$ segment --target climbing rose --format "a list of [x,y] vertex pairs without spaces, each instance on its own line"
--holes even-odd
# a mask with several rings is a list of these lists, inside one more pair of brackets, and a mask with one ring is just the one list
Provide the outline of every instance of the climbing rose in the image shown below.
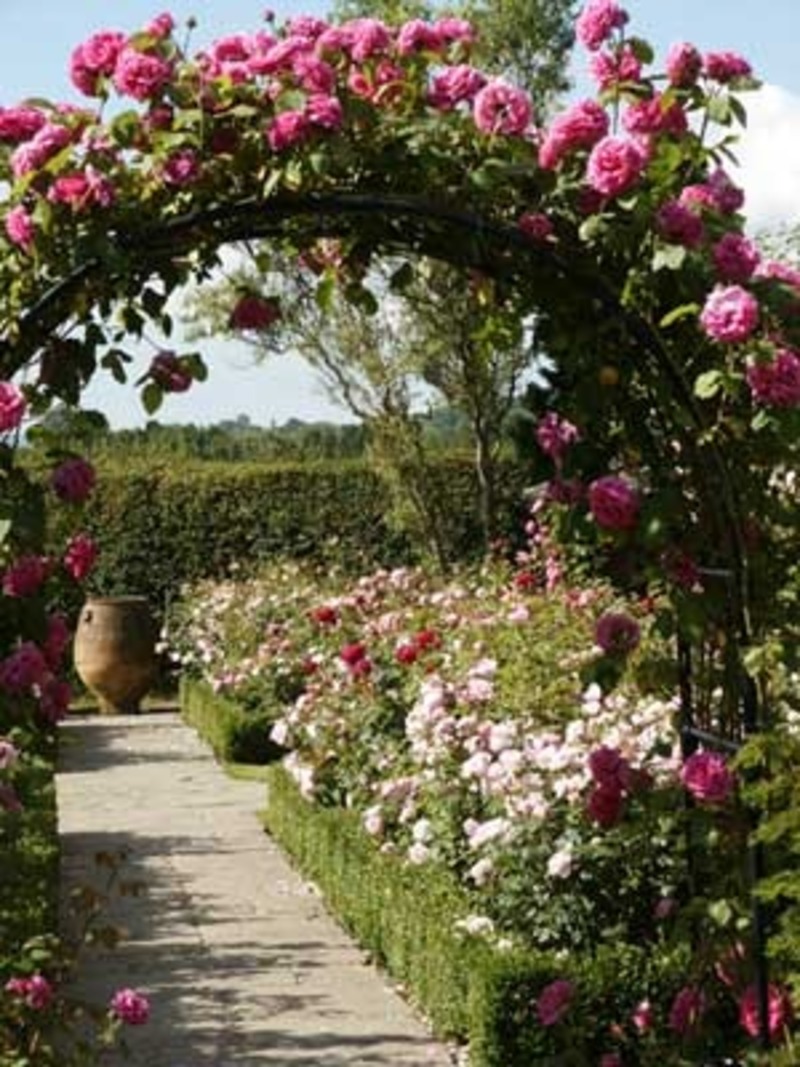
[[641,135],[665,133],[680,137],[688,130],[688,123],[686,114],[680,104],[675,101],[665,105],[662,94],[655,94],[653,97],[635,102],[628,107],[623,115],[623,125],[628,134]]
[[124,47],[117,60],[113,77],[115,86],[120,94],[132,96],[135,100],[146,101],[155,96],[165,87],[172,77],[172,68],[170,63],[158,56],[142,53],[131,47]]
[[795,289],[800,290],[800,270],[788,264],[773,260],[763,260],[759,265],[756,271],[756,277],[761,278],[775,279]]
[[684,987],[676,996],[671,1007],[669,1017],[669,1026],[674,1032],[683,1037],[689,1035],[697,1026],[706,1009],[706,999],[702,991],[694,987]]
[[40,683],[49,673],[48,666],[44,657],[37,645],[29,641],[23,643],[0,663],[0,687],[11,693],[21,693]]
[[522,215],[518,220],[517,225],[520,231],[532,240],[538,242],[548,241],[554,234],[554,225],[547,215],[541,212],[530,212]]
[[574,984],[565,979],[557,979],[546,986],[536,1000],[535,1004],[538,1020],[542,1026],[549,1027],[558,1023],[568,1011],[574,995]]
[[331,65],[313,54],[301,53],[293,58],[292,71],[300,86],[307,92],[328,95],[333,92],[336,82],[336,73]]
[[690,88],[696,83],[702,68],[702,58],[696,47],[689,43],[679,43],[671,46],[666,59],[666,69],[668,78],[671,85],[677,88]]
[[8,236],[11,241],[28,253],[31,251],[35,235],[35,228],[32,217],[23,205],[17,205],[6,214],[5,221],[5,229]]
[[800,355],[787,349],[779,349],[772,360],[768,362],[753,361],[747,366],[746,377],[754,401],[759,404],[780,407],[796,407],[800,405]]
[[0,108],[0,141],[11,144],[18,144],[31,138],[44,126],[47,120],[45,114],[37,108],[22,105],[16,107]]
[[88,535],[81,533],[74,536],[68,543],[63,560],[64,567],[75,581],[82,582],[91,571],[95,563],[98,553],[97,545]]
[[161,351],[152,360],[149,371],[149,376],[166,392],[172,393],[185,392],[190,388],[193,379],[189,371],[185,368],[176,354],[171,351]]
[[161,176],[166,184],[176,187],[188,186],[196,181],[200,175],[201,170],[199,157],[193,149],[187,148],[172,152],[163,163],[161,169]]
[[595,480],[589,487],[589,508],[595,520],[601,527],[611,530],[631,530],[637,523],[640,504],[639,494],[635,487],[624,478],[610,475]]
[[344,112],[341,102],[337,97],[321,94],[314,94],[306,101],[305,114],[312,126],[332,130],[340,128],[344,120]]
[[460,42],[468,45],[473,43],[476,38],[476,32],[474,27],[467,19],[446,16],[437,20],[434,24],[436,32],[445,43],[451,43]]
[[276,116],[267,128],[266,136],[272,150],[278,152],[304,141],[310,132],[310,124],[305,112],[293,110],[287,110]]
[[593,780],[602,787],[615,788],[620,791],[627,790],[631,783],[632,777],[630,764],[617,748],[613,748],[607,745],[601,745],[590,753],[588,760],[588,767]]
[[32,1010],[41,1011],[48,1007],[53,997],[53,989],[49,981],[43,976],[37,973],[30,977],[9,979],[5,986],[7,992],[23,1000]]
[[595,100],[585,100],[579,102],[557,117],[546,132],[539,151],[539,164],[546,169],[553,169],[567,156],[579,148],[591,148],[607,134],[609,127],[609,119],[605,110]]
[[713,261],[718,274],[723,281],[735,283],[745,283],[752,277],[761,259],[760,253],[752,241],[740,234],[732,233],[726,233],[714,246],[712,252]]
[[344,29],[348,30],[351,36],[350,53],[353,59],[360,63],[375,55],[387,52],[390,48],[392,43],[392,37],[390,29],[381,20],[370,18],[357,18],[344,25]]
[[590,70],[593,77],[602,91],[622,83],[639,81],[641,74],[641,63],[630,46],[626,43],[622,48],[614,52],[606,51],[597,52],[590,60]]
[[520,135],[528,128],[533,116],[531,100],[528,93],[499,79],[495,79],[483,87],[476,95],[473,105],[473,115],[476,126],[482,133],[491,134]]
[[279,301],[274,298],[264,298],[255,294],[246,293],[240,296],[229,317],[229,328],[243,330],[263,330],[270,327],[281,318],[281,311]]
[[629,615],[622,613],[607,612],[597,620],[594,635],[595,642],[605,653],[615,655],[624,655],[633,651],[640,644],[640,629],[638,623]]
[[755,296],[739,286],[727,286],[717,285],[709,295],[700,316],[700,323],[707,336],[716,341],[735,343],[745,341],[750,337],[757,325],[759,316],[759,306]]
[[0,382],[0,433],[12,430],[19,426],[24,416],[27,407],[27,403],[24,396],[18,387],[10,382]]
[[54,123],[46,122],[31,139],[18,145],[11,157],[11,168],[15,178],[19,178],[41,167],[70,143],[72,136],[69,130],[65,126]]
[[576,20],[575,29],[577,40],[586,48],[591,51],[596,51],[609,37],[614,29],[623,27],[628,22],[628,13],[613,0],[589,0]]
[[[767,1016],[769,1037],[774,1040],[779,1037],[784,1028],[791,1023],[793,1014],[791,1001],[788,991],[772,983],[768,983],[768,1006]],[[752,1037],[757,1038],[760,1033],[760,1016],[758,991],[755,984],[751,984],[743,993],[739,1002],[739,1021],[744,1030]]]
[[556,412],[549,411],[541,418],[536,429],[536,440],[542,451],[558,465],[563,461],[563,457],[571,446],[580,440],[580,433],[577,427],[568,420],[559,416]]
[[616,196],[630,189],[640,177],[647,163],[647,154],[641,145],[632,139],[613,136],[607,136],[594,146],[588,160],[587,169],[587,179],[589,186],[605,196],[611,197]]
[[150,1002],[141,992],[128,988],[124,988],[117,991],[110,1002],[109,1009],[116,1018],[129,1025],[142,1025],[148,1022],[150,1011]]
[[48,558],[34,555],[27,555],[19,558],[5,571],[2,581],[2,590],[5,596],[20,598],[34,596],[46,579],[49,570]]
[[72,503],[79,503],[85,501],[93,490],[96,480],[94,468],[90,463],[79,457],[75,457],[66,460],[53,471],[51,478],[51,484],[54,491],[61,500]]
[[701,244],[704,238],[705,230],[702,220],[698,213],[676,200],[670,200],[663,204],[657,211],[655,222],[658,233],[669,242],[682,245],[687,248],[696,248]]
[[710,78],[721,83],[727,83],[737,78],[749,76],[752,72],[751,66],[747,60],[733,52],[726,51],[722,52],[714,52],[706,54],[703,65],[705,74]]
[[722,167],[718,167],[709,177],[708,186],[719,210],[724,214],[733,214],[743,206],[745,198],[743,190],[734,184],[729,176]]
[[622,1067],[622,1059],[618,1053],[606,1053],[601,1056],[599,1063],[599,1067]]
[[461,64],[447,69],[434,77],[428,99],[431,105],[441,110],[451,110],[458,104],[462,102],[472,102],[476,95],[487,84],[487,78],[482,72],[466,64]]
[[125,45],[126,38],[122,33],[105,31],[93,35],[85,42],[74,49],[70,59],[70,77],[73,84],[81,92],[88,96],[96,96],[102,93],[101,80],[113,74],[119,56]]
[[404,24],[399,31],[396,44],[398,54],[404,56],[423,51],[438,51],[442,48],[444,41],[436,26],[420,19],[412,19]]
[[54,203],[65,203],[77,211],[94,205],[109,207],[115,200],[115,190],[110,180],[93,166],[88,165],[83,172],[57,177],[48,193],[48,200]]
[[702,751],[695,753],[687,758],[681,771],[681,780],[685,788],[698,803],[710,805],[719,805],[727,801],[734,788],[734,778],[723,756],[715,752]]

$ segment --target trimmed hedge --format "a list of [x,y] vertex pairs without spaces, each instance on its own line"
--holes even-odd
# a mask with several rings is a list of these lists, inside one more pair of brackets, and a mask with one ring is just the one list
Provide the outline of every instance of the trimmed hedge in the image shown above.
[[264,764],[280,758],[286,751],[268,738],[274,720],[274,716],[262,711],[248,712],[232,701],[214,692],[208,685],[200,681],[182,676],[180,683],[180,706],[184,718],[210,746],[219,760],[247,764]]

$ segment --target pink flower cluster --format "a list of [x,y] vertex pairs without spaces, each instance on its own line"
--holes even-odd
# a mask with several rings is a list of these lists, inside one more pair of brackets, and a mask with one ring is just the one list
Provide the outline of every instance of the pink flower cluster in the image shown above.
[[91,572],[97,559],[98,551],[96,544],[89,536],[83,533],[79,533],[70,539],[63,558],[63,565],[68,574],[77,582],[83,582]]
[[609,828],[617,824],[621,816],[625,800],[637,783],[638,779],[629,762],[618,749],[603,745],[596,749],[590,754],[588,764],[593,783],[593,787],[586,804],[586,810],[589,818],[603,828]]
[[725,803],[733,793],[735,781],[724,757],[718,753],[700,750],[687,758],[681,771],[681,780],[685,788],[698,803],[711,806],[717,806]]
[[539,163],[545,169],[554,169],[566,158],[578,150],[591,148],[607,135],[609,127],[609,118],[603,107],[594,100],[584,100],[573,105],[556,117],[545,133],[539,152]]
[[560,467],[567,452],[572,446],[580,440],[580,433],[577,427],[567,419],[552,411],[546,413],[540,420],[536,429],[536,440],[542,451]]
[[117,991],[110,1002],[109,1009],[113,1016],[128,1025],[145,1025],[150,1017],[150,1003],[147,997],[139,991],[129,988],[124,988]]
[[42,975],[37,973],[29,977],[15,977],[8,980],[4,988],[6,992],[21,1000],[30,1008],[35,1011],[42,1011],[49,1007],[54,995],[52,984]]
[[614,0],[589,0],[578,16],[575,26],[576,36],[579,42],[588,50],[595,51],[609,38],[614,30],[624,27],[628,20],[628,13]]
[[746,376],[754,402],[763,405],[785,408],[792,408],[800,406],[800,355],[786,348],[779,348],[770,361],[753,360],[747,365]]
[[0,382],[0,433],[16,429],[21,423],[27,408],[27,402],[19,387],[10,382]]
[[17,205],[6,214],[4,222],[6,232],[10,240],[28,254],[32,251],[36,231],[33,219],[27,209],[22,205]]
[[529,94],[496,78],[480,89],[474,99],[473,113],[476,126],[481,132],[492,135],[500,134],[510,136],[524,134],[531,123],[533,116],[532,104]]

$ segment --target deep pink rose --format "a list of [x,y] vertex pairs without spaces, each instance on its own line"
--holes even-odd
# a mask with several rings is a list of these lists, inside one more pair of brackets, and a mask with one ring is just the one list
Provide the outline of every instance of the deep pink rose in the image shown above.
[[743,206],[745,199],[744,191],[734,184],[730,177],[722,167],[718,167],[708,178],[708,186],[720,211],[724,214],[734,214]]
[[727,83],[737,78],[750,76],[753,71],[748,61],[736,53],[726,51],[708,53],[704,58],[704,73],[710,78],[721,83]]
[[474,43],[477,37],[475,28],[467,19],[446,16],[435,21],[434,27],[437,34],[445,43],[449,44],[457,42],[468,45]]
[[98,550],[94,541],[87,534],[81,533],[74,536],[68,543],[63,559],[64,568],[76,582],[82,582],[89,574],[93,568],[97,558]]
[[734,787],[734,776],[728,767],[725,759],[721,754],[708,751],[701,751],[693,754],[686,759],[681,771],[681,781],[688,792],[699,804],[716,805],[724,804],[732,794]]
[[713,340],[724,343],[737,343],[747,340],[752,334],[758,324],[759,314],[759,303],[753,295],[739,286],[727,286],[717,285],[708,296],[700,316],[700,323],[707,336]]
[[607,197],[617,196],[629,190],[640,178],[647,164],[647,155],[641,144],[629,138],[607,136],[595,145],[590,154],[587,166],[587,180],[590,187]]
[[51,676],[40,685],[39,700],[39,711],[46,721],[52,725],[64,720],[68,712],[72,694],[69,683]]
[[344,27],[350,34],[350,54],[355,61],[360,63],[377,55],[383,54],[389,51],[392,45],[392,30],[380,20],[372,18],[358,18],[346,23]]
[[129,988],[124,988],[117,991],[110,1002],[109,1009],[113,1015],[127,1025],[142,1025],[148,1022],[150,1011],[150,1004],[148,998],[140,992]]
[[788,349],[778,349],[770,362],[753,361],[748,364],[746,376],[754,402],[763,405],[790,408],[800,406],[800,355]]
[[686,42],[673,45],[669,50],[666,60],[666,71],[671,85],[677,88],[690,88],[696,83],[702,69],[702,58],[697,48],[691,44]]
[[0,382],[0,433],[16,429],[21,423],[27,408],[27,402],[21,391],[13,382]]
[[72,134],[65,126],[47,121],[31,139],[18,145],[11,157],[11,168],[15,177],[19,178],[41,167],[71,142]]
[[638,647],[641,637],[639,625],[631,616],[623,613],[607,612],[597,620],[594,636],[595,642],[606,654],[615,655],[627,655]]
[[201,171],[199,158],[194,149],[186,148],[171,153],[162,165],[161,172],[163,180],[166,184],[177,187],[188,186],[198,180]]
[[99,95],[103,92],[102,79],[112,76],[119,56],[125,45],[126,37],[120,32],[104,31],[94,35],[73,50],[70,60],[70,77],[73,84],[81,92],[89,96]]
[[539,995],[535,1003],[536,1012],[540,1024],[545,1027],[556,1025],[567,1013],[571,1005],[575,991],[573,983],[565,979],[557,979],[546,986]]
[[483,133],[493,135],[521,135],[526,131],[532,120],[533,114],[531,99],[528,93],[499,79],[495,79],[487,83],[475,96],[473,104],[473,115],[476,126]]
[[428,98],[431,105],[440,110],[450,110],[463,102],[472,102],[477,94],[487,83],[487,78],[482,72],[466,64],[460,64],[449,68],[434,76]]
[[309,120],[304,111],[287,110],[276,116],[270,124],[266,132],[267,141],[274,152],[282,151],[307,139],[311,128]]
[[628,530],[636,527],[640,506],[640,497],[636,488],[626,478],[610,475],[595,480],[589,487],[589,508],[595,520],[601,527],[611,530]]
[[348,667],[352,667],[366,657],[366,649],[363,643],[359,642],[355,642],[343,646],[340,652],[340,658]]
[[642,65],[630,45],[625,44],[622,48],[614,51],[599,51],[590,59],[590,71],[600,90],[606,90],[622,83],[631,83],[640,81]]
[[65,203],[75,211],[80,211],[95,205],[106,207],[114,203],[115,193],[113,185],[107,177],[90,165],[82,172],[59,176],[53,183],[48,192],[48,200],[53,203]]
[[37,1011],[45,1010],[52,1000],[54,993],[52,985],[43,975],[38,973],[29,977],[9,979],[5,986],[5,991],[23,1000],[27,1006]]
[[29,641],[22,644],[4,659],[0,663],[0,687],[11,693],[21,693],[41,683],[43,679],[49,675],[49,668],[42,652],[37,645]]
[[229,325],[232,329],[245,330],[266,330],[281,318],[281,310],[279,302],[276,298],[265,298],[255,294],[245,293],[238,300],[231,312],[229,319]]
[[396,45],[398,54],[404,56],[424,51],[439,52],[446,42],[435,25],[420,19],[413,19],[402,25],[398,33]]
[[83,458],[73,457],[62,462],[53,472],[51,478],[51,484],[54,491],[59,498],[69,503],[80,503],[86,500],[95,486],[96,476],[93,466]]
[[669,1015],[669,1027],[681,1037],[689,1036],[698,1026],[707,1008],[706,998],[702,991],[695,987],[684,987],[676,996],[671,1007]]
[[589,818],[603,828],[609,828],[617,824],[621,816],[624,804],[624,796],[622,790],[617,782],[610,780],[597,784],[590,794],[587,802],[586,809]]
[[338,97],[320,94],[314,94],[307,100],[305,114],[309,122],[313,126],[329,130],[335,130],[340,128],[344,120],[344,113],[342,105]]
[[665,105],[665,99],[660,93],[654,96],[631,104],[623,114],[623,126],[627,132],[633,135],[647,135],[668,134],[678,137],[684,136],[688,129],[688,122],[685,111],[677,101]]
[[64,615],[57,613],[48,617],[47,624],[47,635],[42,650],[48,665],[54,671],[58,669],[64,654],[71,641],[71,631]]
[[554,235],[554,225],[548,216],[541,212],[527,212],[518,218],[517,225],[520,231],[535,242],[548,242]]
[[170,13],[164,12],[151,20],[145,27],[145,33],[157,38],[166,38],[172,33],[175,27],[175,21],[173,17]]
[[8,236],[11,241],[29,254],[32,249],[36,231],[32,217],[23,205],[17,205],[8,212],[5,217],[5,229]]
[[577,427],[568,420],[560,416],[555,412],[549,411],[541,418],[536,428],[536,438],[539,448],[560,467],[567,451],[580,440],[580,433]]
[[311,53],[301,53],[294,58],[292,65],[292,71],[300,86],[309,93],[329,95],[333,92],[336,82],[336,74],[334,68],[328,63]]
[[178,393],[187,391],[192,385],[192,376],[175,353],[171,351],[161,351],[152,359],[148,375],[167,393]]
[[744,236],[736,233],[727,233],[715,244],[712,250],[712,255],[715,267],[719,276],[723,281],[742,284],[747,282],[753,275],[761,259],[760,253],[754,243]]
[[668,242],[682,245],[687,248],[696,248],[704,241],[705,229],[702,219],[698,213],[676,200],[670,200],[663,204],[657,211],[655,221],[657,232]]
[[329,24],[325,20],[312,16],[302,15],[289,18],[286,22],[286,28],[289,34],[293,36],[304,37],[311,41],[315,41],[329,28]]
[[118,57],[113,76],[114,84],[120,94],[131,96],[138,101],[146,101],[160,93],[170,80],[173,72],[171,64],[159,56],[142,53],[131,47],[125,47]]
[[636,1006],[631,1014],[631,1020],[637,1032],[641,1034],[648,1032],[653,1026],[655,1019],[655,1014],[651,1002],[647,999],[640,1001]]
[[24,105],[14,107],[4,108],[0,107],[0,141],[9,144],[18,144],[31,138],[44,126],[47,120],[45,113],[36,108]]
[[[767,1001],[768,1034],[772,1040],[778,1039],[786,1027],[791,1024],[793,1017],[792,1003],[788,990],[769,982]],[[744,1030],[753,1038],[757,1038],[761,1033],[758,990],[755,984],[750,984],[742,995],[739,1002],[739,1021]]]
[[49,569],[49,560],[45,557],[33,555],[19,557],[5,572],[2,581],[2,590],[5,596],[21,598],[34,596],[48,577]]
[[777,280],[794,289],[800,290],[800,270],[789,264],[773,260],[762,260],[755,273],[756,277]]
[[613,30],[623,27],[628,22],[628,13],[614,0],[589,0],[576,20],[575,27],[577,40],[588,50],[595,51],[609,38]]

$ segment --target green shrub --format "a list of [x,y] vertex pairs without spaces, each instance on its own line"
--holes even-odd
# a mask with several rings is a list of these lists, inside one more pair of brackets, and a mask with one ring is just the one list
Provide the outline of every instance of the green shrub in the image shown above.
[[184,677],[181,681],[180,700],[183,716],[210,745],[219,760],[249,764],[264,764],[281,757],[285,751],[269,739],[269,734],[274,718],[268,711],[248,711],[225,697],[214,693],[208,685],[197,680]]

